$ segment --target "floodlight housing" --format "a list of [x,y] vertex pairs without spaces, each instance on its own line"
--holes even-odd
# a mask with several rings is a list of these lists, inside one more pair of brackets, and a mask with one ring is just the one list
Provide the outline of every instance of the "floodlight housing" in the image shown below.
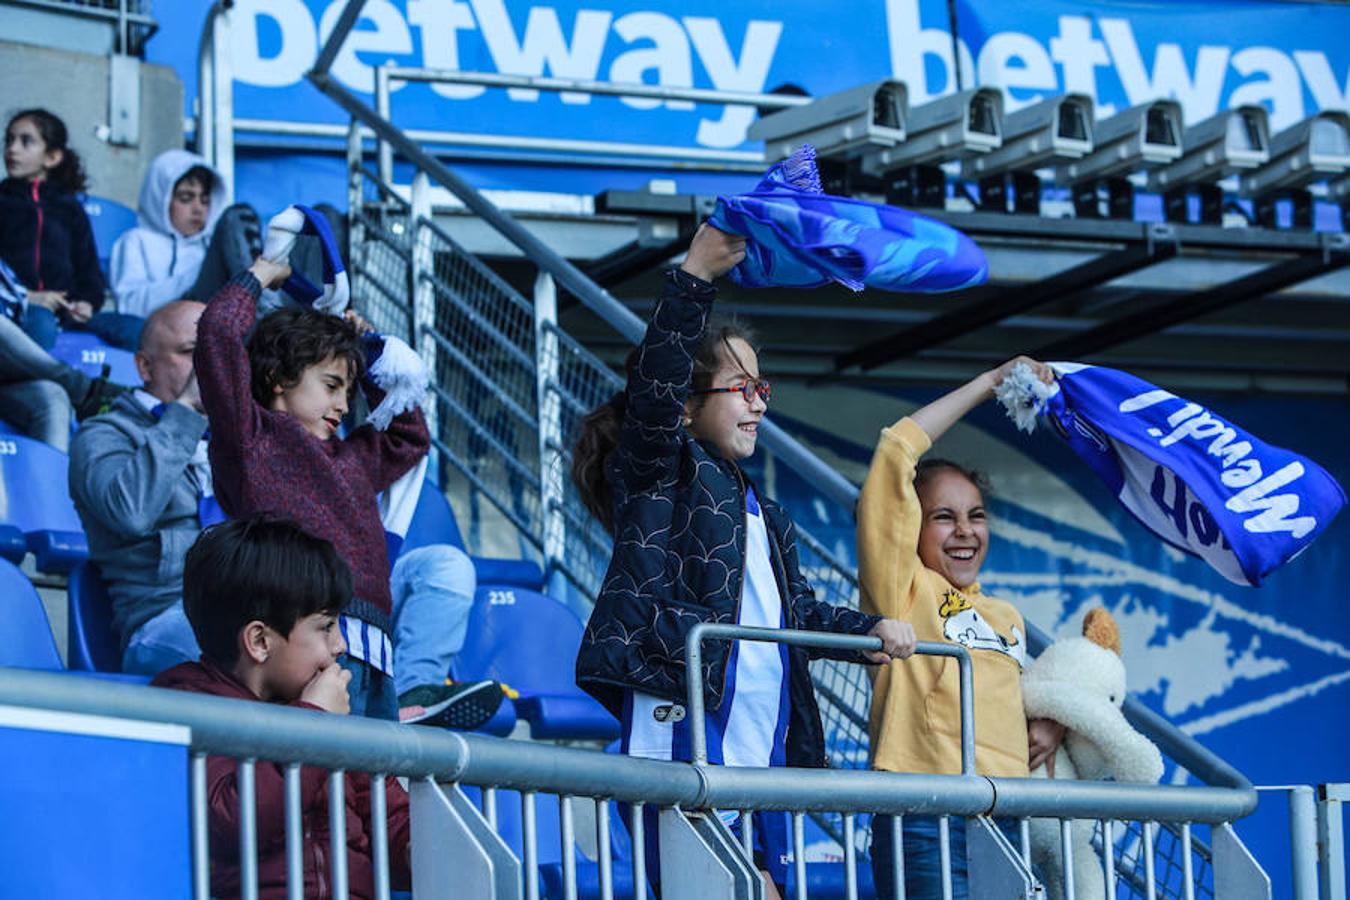
[[891,148],[867,151],[862,158],[862,169],[866,174],[881,175],[904,166],[917,165],[935,165],[970,155],[990,152],[1002,145],[1003,95],[1000,90],[985,87],[965,91],[947,96],[911,109],[907,120],[905,141]]
[[1141,170],[1171,163],[1183,156],[1182,110],[1179,104],[1171,100],[1156,100],[1133,107],[1094,124],[1094,150],[1082,159],[1065,164],[1057,170],[1056,181],[1067,184],[1126,175]]
[[765,162],[776,162],[786,157],[802,144],[809,143],[815,147],[818,157],[840,160],[856,159],[869,149],[893,147],[905,140],[909,107],[905,83],[887,78],[817,99],[808,104],[773,113],[754,122],[747,131],[749,139],[765,141]]
[[1087,95],[1070,93],[1050,98],[1006,116],[1003,121],[1003,139],[1000,147],[982,155],[966,157],[963,161],[961,173],[964,179],[982,179],[1012,171],[1032,170],[1056,163],[1080,159],[1093,151],[1093,102]]
[[1153,191],[1166,192],[1192,184],[1211,183],[1238,171],[1254,169],[1268,162],[1270,145],[1268,115],[1263,106],[1245,105],[1221,112],[1187,129],[1182,137],[1183,155],[1178,161],[1150,173],[1148,188]]
[[1270,161],[1241,179],[1241,193],[1250,196],[1258,196],[1273,191],[1304,187],[1313,182],[1336,178],[1350,170],[1350,115],[1341,111],[1323,111],[1305,119],[1270,139]]

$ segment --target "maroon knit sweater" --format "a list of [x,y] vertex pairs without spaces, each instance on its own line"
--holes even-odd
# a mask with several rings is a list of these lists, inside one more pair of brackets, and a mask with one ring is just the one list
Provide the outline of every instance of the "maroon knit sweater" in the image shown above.
[[[209,456],[212,468],[214,491],[223,510],[233,518],[264,512],[291,518],[312,534],[329,540],[352,570],[355,596],[346,613],[388,631],[391,600],[389,587],[390,565],[376,496],[412,468],[428,450],[431,438],[419,409],[397,416],[385,432],[364,424],[345,439],[319,440],[289,414],[268,410],[256,402],[251,393],[251,369],[243,339],[252,326],[261,285],[252,274],[243,273],[216,292],[199,321],[194,363],[210,431]],[[373,408],[383,395],[367,378],[362,386]]]

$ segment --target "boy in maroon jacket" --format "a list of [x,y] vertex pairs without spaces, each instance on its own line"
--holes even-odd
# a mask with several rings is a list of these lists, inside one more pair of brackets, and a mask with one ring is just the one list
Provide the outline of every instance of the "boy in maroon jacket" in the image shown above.
[[[215,495],[225,513],[235,518],[262,512],[291,517],[308,532],[331,542],[353,573],[354,596],[339,625],[349,650],[340,663],[351,672],[352,713],[398,721],[398,702],[392,677],[390,565],[376,497],[418,462],[430,446],[430,436],[420,409],[413,408],[396,416],[385,431],[364,424],[342,440],[336,435],[350,398],[365,371],[366,351],[352,323],[310,308],[287,308],[267,316],[244,342],[255,322],[256,306],[262,287],[279,287],[290,273],[290,267],[259,258],[247,272],[233,278],[212,298],[199,322],[194,363],[210,431],[209,451]],[[373,410],[384,393],[368,378],[361,385]]]
[[[184,575],[184,609],[203,653],[200,662],[180,664],[156,677],[153,685],[243,700],[270,702],[338,714],[349,713],[347,684],[352,675],[336,661],[346,648],[336,621],[352,596],[352,573],[329,542],[308,534],[293,522],[263,516],[231,521],[205,530],[187,554]],[[212,895],[219,898],[240,896],[240,879],[237,763],[231,758],[211,756],[207,763]],[[255,767],[259,896],[279,899],[286,896],[283,767],[260,759]],[[321,898],[330,895],[330,838],[325,770],[301,768],[304,897]],[[369,777],[360,773],[348,773],[345,800],[349,884],[352,897],[367,898],[374,896],[370,837],[365,824],[370,820]],[[386,780],[391,881],[406,888],[410,881],[408,796],[392,777]]]

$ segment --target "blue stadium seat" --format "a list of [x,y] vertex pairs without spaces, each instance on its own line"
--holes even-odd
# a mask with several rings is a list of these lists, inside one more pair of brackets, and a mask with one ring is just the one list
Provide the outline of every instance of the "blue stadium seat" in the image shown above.
[[120,235],[137,224],[137,212],[113,200],[95,195],[84,195],[83,206],[91,224],[94,235],[100,267],[106,277],[109,273],[109,261],[113,246]]
[[118,637],[113,626],[113,609],[107,588],[96,567],[89,561],[74,568],[69,580],[68,644],[67,651],[68,666],[71,670],[106,672],[120,672],[121,655]]
[[480,585],[468,625],[466,644],[454,660],[453,671],[455,678],[491,678],[506,684],[521,694],[514,704],[517,714],[530,723],[532,737],[544,739],[612,739],[618,736],[619,724],[606,710],[576,687],[574,677],[575,660],[584,627],[573,611],[547,596],[510,585]]
[[140,388],[142,381],[136,369],[133,352],[109,346],[93,333],[76,331],[63,331],[58,334],[55,344],[50,352],[52,356],[92,377],[99,377],[105,364],[110,367],[110,380],[117,384]]
[[[405,552],[427,545],[439,543],[452,545],[462,550],[467,549],[452,508],[431,477],[427,477],[423,483],[414,514],[400,551]],[[543,589],[544,574],[536,562],[528,560],[512,560],[472,557],[479,583],[516,586],[535,591]]]
[[25,574],[11,563],[0,560],[0,630],[4,635],[4,640],[0,642],[0,665],[14,667],[51,670],[62,670],[62,666],[58,650],[39,594]]
[[68,460],[66,455],[40,442],[20,436],[7,436],[0,440],[0,524],[15,527],[26,535],[27,548],[35,554],[38,569],[45,572],[68,572],[88,556],[87,543],[80,520],[69,497],[67,480]]
[[22,531],[12,525],[0,525],[0,559],[4,559],[15,564],[20,564],[27,553],[27,541]]

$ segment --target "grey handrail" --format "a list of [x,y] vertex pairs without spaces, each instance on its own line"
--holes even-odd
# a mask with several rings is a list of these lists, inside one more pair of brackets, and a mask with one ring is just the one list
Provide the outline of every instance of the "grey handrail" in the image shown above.
[[[462,201],[465,206],[525,254],[531,260],[631,343],[640,342],[646,324],[587,276],[489,200],[330,76],[328,69],[359,15],[365,0],[349,0],[308,77],[314,85],[409,160]],[[760,426],[761,443],[779,459],[817,485],[830,499],[851,509],[857,498],[857,488],[772,422],[765,419]]]
[[191,752],[419,778],[668,806],[731,809],[795,809],[805,811],[1015,815],[1090,818],[1128,818],[1181,822],[1223,822],[1242,817],[1255,805],[1255,792],[1213,788],[821,769],[796,769],[786,778],[783,770],[691,765],[604,754],[593,751],[409,726],[363,718],[121,683],[66,673],[0,667],[0,705],[182,725],[191,729]]
[[[690,720],[691,748],[694,765],[707,765],[707,756],[702,667],[702,643],[708,640],[742,640],[835,650],[864,652],[883,649],[880,637],[801,630],[779,629],[703,622],[693,626],[687,635],[685,649],[687,709]],[[960,645],[940,642],[919,641],[915,654],[956,658],[958,663],[960,704],[962,775],[975,775],[975,754],[973,688],[973,672],[968,651]]]

